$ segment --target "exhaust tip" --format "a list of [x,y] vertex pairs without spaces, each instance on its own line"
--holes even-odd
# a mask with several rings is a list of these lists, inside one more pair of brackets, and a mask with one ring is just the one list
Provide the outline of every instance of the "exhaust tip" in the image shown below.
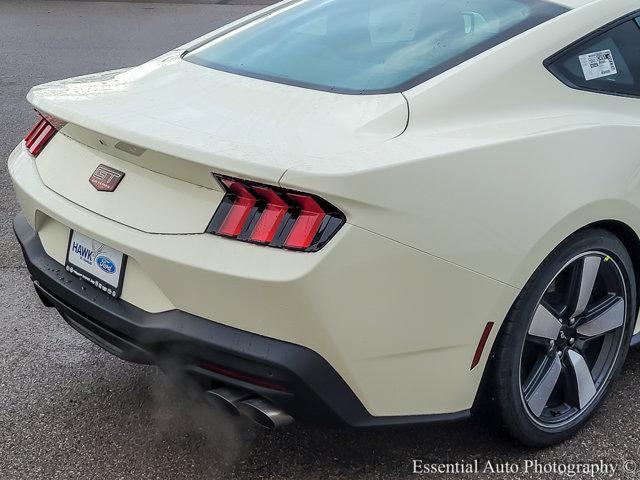
[[293,418],[282,410],[270,402],[262,398],[255,397],[240,402],[237,407],[240,413],[255,423],[267,429],[273,429],[285,426],[294,422]]
[[251,397],[251,393],[243,390],[230,387],[223,387],[214,390],[210,390],[205,393],[207,393],[206,397],[207,401],[231,414],[236,415],[240,414],[237,403],[247,399]]

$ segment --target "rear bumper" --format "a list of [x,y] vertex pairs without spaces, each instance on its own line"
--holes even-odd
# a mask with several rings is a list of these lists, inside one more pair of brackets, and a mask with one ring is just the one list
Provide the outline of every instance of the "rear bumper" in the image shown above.
[[[394,418],[408,416],[411,422],[419,422],[424,415],[446,415],[452,412],[466,412],[472,407],[489,353],[489,347],[476,368],[469,369],[481,335],[488,321],[500,323],[517,295],[516,289],[366,230],[347,223],[325,248],[312,254],[260,247],[208,234],[159,234],[142,231],[113,221],[67,199],[44,184],[36,162],[56,162],[61,156],[52,156],[49,147],[35,160],[20,144],[9,157],[8,168],[24,216],[37,235],[50,264],[59,270],[64,266],[71,229],[127,254],[127,264],[120,304],[107,304],[117,312],[122,304],[138,308],[143,325],[157,326],[168,317],[168,312],[182,311],[201,320],[308,349],[323,359],[347,386],[348,391],[377,423],[398,423]],[[317,397],[333,396],[332,390],[325,394],[324,377],[315,385],[296,369],[308,360],[282,363],[303,379]],[[366,415],[339,414],[347,423],[358,424]],[[69,301],[42,280],[40,285],[69,306]],[[127,173],[129,165],[104,160]],[[335,412],[351,403],[337,398]],[[146,189],[147,196],[160,195],[155,189]],[[105,196],[103,201],[110,202],[118,193]],[[89,157],[78,159],[85,169]],[[252,344],[254,336],[246,336],[245,344]],[[493,332],[487,345],[496,337]]]
[[325,359],[308,348],[233,328],[177,310],[158,313],[149,313],[120,299],[113,299],[92,288],[65,271],[60,264],[47,255],[37,234],[21,214],[14,220],[14,228],[37,292],[45,305],[56,308],[71,326],[104,349],[126,360],[180,369],[182,373],[195,377],[206,389],[224,384],[244,388],[268,399],[298,419],[343,424],[359,427],[402,425],[460,420],[469,416],[468,411],[449,414],[375,417],[370,415],[347,384]]

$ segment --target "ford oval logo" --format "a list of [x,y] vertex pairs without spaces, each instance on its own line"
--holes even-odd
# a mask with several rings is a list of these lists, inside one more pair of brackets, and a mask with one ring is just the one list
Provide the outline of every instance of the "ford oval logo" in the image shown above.
[[116,272],[116,266],[114,262],[105,256],[99,256],[96,260],[96,262],[100,269],[101,269],[107,273],[112,274]]

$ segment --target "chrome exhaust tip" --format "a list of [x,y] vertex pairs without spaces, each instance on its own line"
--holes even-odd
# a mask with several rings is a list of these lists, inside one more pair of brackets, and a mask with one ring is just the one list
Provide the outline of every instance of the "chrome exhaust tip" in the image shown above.
[[294,422],[293,418],[282,410],[267,400],[257,397],[242,401],[236,405],[240,413],[255,423],[265,428],[273,429],[288,425]]
[[253,395],[247,391],[230,387],[222,387],[217,389],[206,391],[206,397],[207,401],[214,405],[219,407],[231,414],[238,415],[240,412],[237,404],[242,401],[250,398]]

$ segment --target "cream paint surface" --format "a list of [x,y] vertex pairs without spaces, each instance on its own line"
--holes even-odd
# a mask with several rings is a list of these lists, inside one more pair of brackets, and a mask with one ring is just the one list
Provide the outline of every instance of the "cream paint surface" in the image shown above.
[[[80,144],[60,134],[55,136],[36,161],[38,171],[45,185],[62,196],[92,211],[121,223],[149,233],[164,233],[187,234],[204,232],[223,196],[222,192],[189,183],[161,174],[154,172]],[[117,193],[97,191],[88,180],[101,163],[125,173],[124,177],[116,189]]]
[[[170,306],[241,329],[306,346],[326,358],[374,415],[403,415],[459,411],[470,407],[482,374],[482,368],[468,370],[478,339],[487,320],[496,321],[514,300],[518,290],[354,226],[346,225],[326,248],[313,255],[259,247],[209,235],[168,235],[148,234],[104,218],[73,203],[45,187],[37,172],[34,160],[20,146],[12,155],[9,165],[17,196],[30,223],[38,224],[40,236],[52,256],[60,262],[69,227],[124,252],[139,268],[139,276],[148,278],[148,284],[131,281],[127,271],[122,298],[149,311],[161,311]],[[460,303],[452,285],[467,292],[468,302]],[[417,376],[433,379],[439,387],[434,390],[429,382],[415,382]],[[398,377],[398,369],[408,373]],[[412,393],[399,396],[398,391]]]

